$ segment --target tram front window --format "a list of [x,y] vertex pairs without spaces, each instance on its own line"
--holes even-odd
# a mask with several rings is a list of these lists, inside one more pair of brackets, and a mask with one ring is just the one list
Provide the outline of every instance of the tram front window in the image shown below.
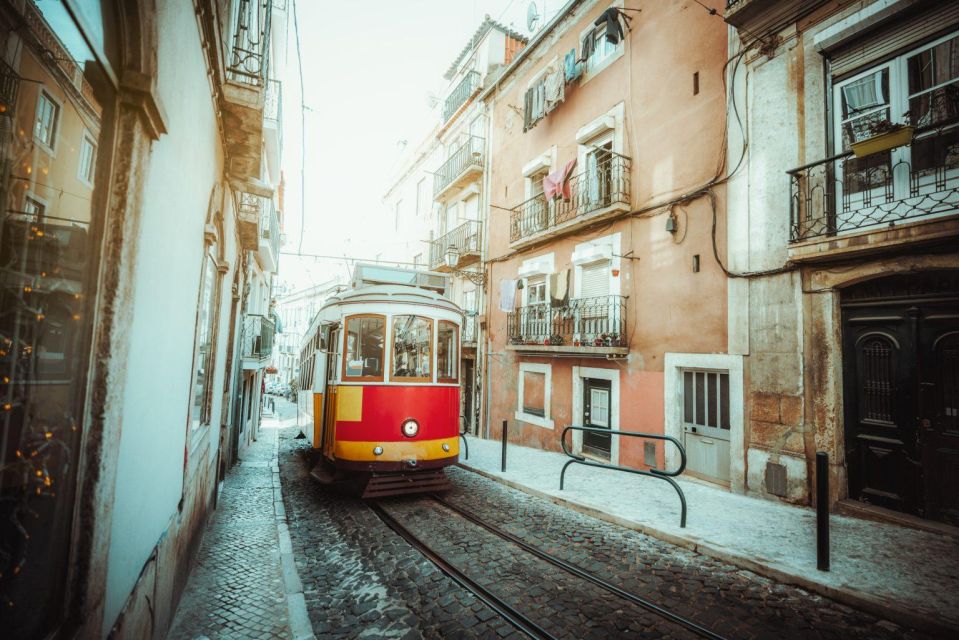
[[375,379],[383,380],[383,363],[385,320],[380,316],[357,316],[346,319],[346,358],[344,374],[344,378]]
[[393,317],[393,368],[391,378],[396,379],[402,379],[406,381],[430,381],[432,377],[431,370],[432,354],[431,350],[432,342],[432,319],[410,315],[401,315]]
[[456,382],[458,378],[458,329],[454,323],[447,321],[440,321],[438,331],[437,377],[439,382]]

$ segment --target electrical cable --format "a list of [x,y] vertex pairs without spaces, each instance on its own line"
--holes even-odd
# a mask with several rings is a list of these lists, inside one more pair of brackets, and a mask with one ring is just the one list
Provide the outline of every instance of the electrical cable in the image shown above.
[[300,170],[301,176],[301,189],[300,234],[298,245],[298,253],[302,253],[302,246],[305,233],[305,212],[306,208],[305,195],[305,156],[307,147],[306,143],[305,128],[306,113],[304,81],[302,59],[298,21],[298,12],[295,0],[291,0],[291,5],[293,16],[298,72],[300,88],[301,130]]

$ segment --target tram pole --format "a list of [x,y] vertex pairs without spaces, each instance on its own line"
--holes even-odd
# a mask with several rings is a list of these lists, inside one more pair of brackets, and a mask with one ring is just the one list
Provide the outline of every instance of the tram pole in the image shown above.
[[508,424],[507,420],[503,420],[502,425],[502,441],[501,464],[501,471],[504,472],[506,471],[507,454]]

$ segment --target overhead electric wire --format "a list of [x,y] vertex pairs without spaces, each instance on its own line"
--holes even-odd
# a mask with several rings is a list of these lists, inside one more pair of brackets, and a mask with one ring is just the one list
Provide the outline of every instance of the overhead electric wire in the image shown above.
[[279,255],[286,255],[304,258],[330,260],[340,262],[361,262],[410,265],[413,266],[425,267],[427,265],[399,260],[351,257],[343,255],[337,256],[333,255],[315,254],[296,252],[289,252],[281,251]]
[[303,68],[298,22],[298,12],[295,0],[291,0],[297,58],[297,64],[300,88],[301,132],[300,170],[301,176],[301,189],[300,235],[298,246],[298,252],[302,252],[302,246],[305,233],[305,155],[306,151],[305,118],[306,113]]

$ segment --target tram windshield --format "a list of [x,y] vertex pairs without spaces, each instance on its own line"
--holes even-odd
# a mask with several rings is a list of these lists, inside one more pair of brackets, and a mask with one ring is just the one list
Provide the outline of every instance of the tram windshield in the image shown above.
[[346,324],[346,352],[345,377],[383,379],[383,363],[385,320],[382,316],[355,316],[347,319]]
[[438,333],[437,376],[439,382],[456,382],[458,378],[458,329],[454,323],[442,320],[439,322]]
[[399,379],[423,381],[430,381],[432,377],[431,369],[432,351],[432,319],[410,315],[398,315],[393,317],[393,369],[391,379]]

